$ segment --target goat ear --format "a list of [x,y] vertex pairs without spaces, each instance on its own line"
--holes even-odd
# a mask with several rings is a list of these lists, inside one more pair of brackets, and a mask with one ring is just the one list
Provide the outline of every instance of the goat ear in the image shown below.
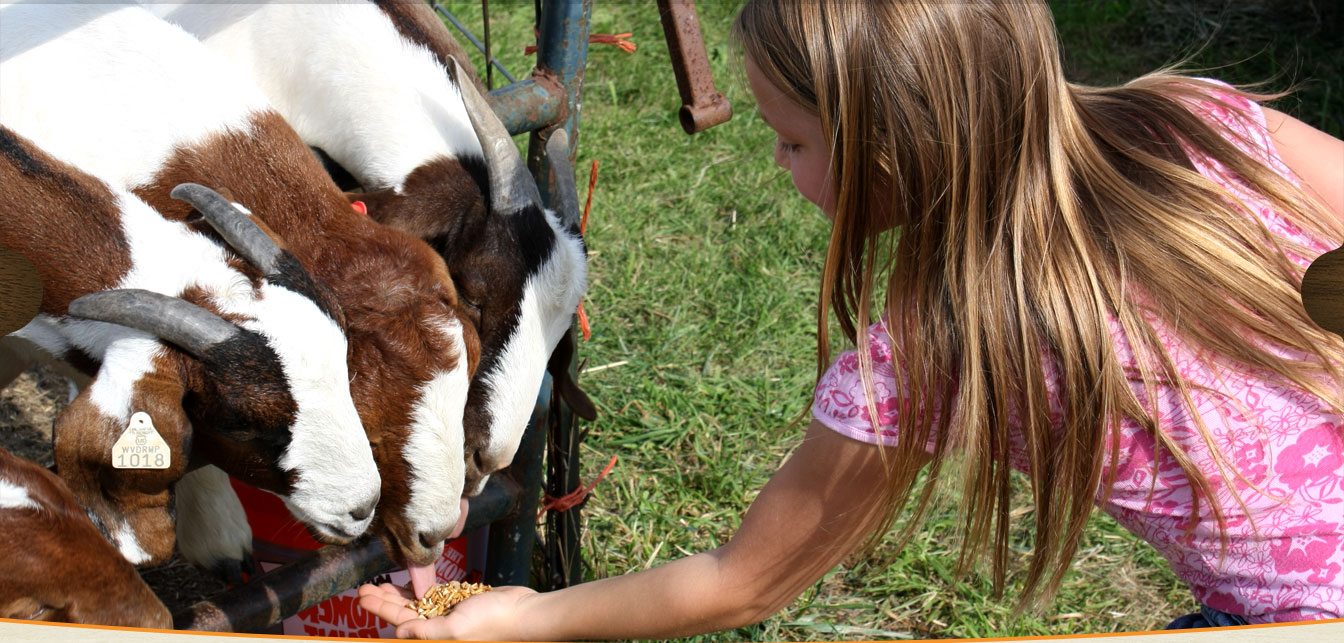
[[547,371],[551,374],[553,387],[576,416],[589,421],[595,420],[597,416],[595,405],[587,395],[579,387],[570,373],[569,366],[574,353],[573,332],[566,332],[548,360]]
[[386,216],[391,208],[386,207],[388,200],[395,196],[391,189],[385,189],[372,192],[344,192],[343,194],[348,202],[358,209],[354,204],[362,202],[365,213],[376,221],[383,223],[379,217]]
[[365,213],[376,222],[417,238],[428,241],[448,233],[457,222],[453,217],[445,217],[433,207],[425,207],[424,200],[408,199],[397,194],[391,188],[370,192],[346,192],[345,197],[350,203],[363,202]]
[[13,599],[8,603],[0,604],[0,618],[44,621],[49,620],[56,609],[42,601],[30,596],[21,596]]

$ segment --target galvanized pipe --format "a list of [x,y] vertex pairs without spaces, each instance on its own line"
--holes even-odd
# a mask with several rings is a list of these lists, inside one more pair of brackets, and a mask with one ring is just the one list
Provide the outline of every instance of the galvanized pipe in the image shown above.
[[730,120],[732,113],[730,103],[722,94],[716,91],[693,0],[658,0],[660,16],[680,96],[683,103],[678,115],[683,128],[687,134],[693,134]]

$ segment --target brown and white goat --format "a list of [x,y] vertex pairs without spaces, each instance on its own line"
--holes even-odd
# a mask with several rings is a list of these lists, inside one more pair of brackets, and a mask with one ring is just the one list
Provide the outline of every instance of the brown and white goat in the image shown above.
[[0,534],[5,535],[0,550],[0,618],[171,629],[170,613],[141,578],[134,567],[98,532],[62,481],[48,470],[0,448]]
[[[0,128],[0,243],[33,262],[44,286],[40,315],[14,335],[97,374],[57,418],[54,427],[54,454],[58,470],[94,520],[132,564],[155,563],[170,557],[174,545],[171,488],[187,469],[192,443],[215,442],[249,450],[256,458],[238,475],[278,481],[270,487],[319,535],[340,543],[368,528],[380,488],[379,476],[344,375],[347,347],[335,298],[265,232],[220,195],[198,185],[182,185],[173,191],[251,265],[186,224],[167,220],[135,196],[55,158],[4,125]],[[168,449],[163,460],[144,467],[122,468],[113,446],[138,413],[145,413]]]
[[[453,62],[464,57],[441,20],[425,2],[379,2],[148,5],[152,11],[192,33],[247,72],[307,144],[318,148],[352,175],[366,192],[350,196],[366,203],[371,217],[428,241],[443,257],[481,340],[481,361],[472,381],[464,422],[467,496],[478,494],[489,474],[509,464],[518,447],[553,352],[566,335],[586,283],[586,254],[577,226],[577,212],[571,212],[573,225],[562,223],[564,216],[544,209],[537,190],[507,132],[479,94],[475,77],[453,74]],[[595,410],[570,379],[567,360],[550,371],[576,413],[591,419]],[[573,182],[566,149],[551,155],[559,182]],[[563,207],[577,211],[577,199]]]
[[[183,219],[191,209],[169,198],[171,187],[186,181],[227,187],[278,235],[299,261],[333,289],[347,321],[349,386],[384,482],[377,518],[394,558],[427,565],[439,556],[444,538],[457,523],[463,481],[462,416],[470,374],[478,353],[474,328],[461,323],[457,294],[443,261],[427,244],[355,212],[309,150],[248,79],[185,32],[134,6],[12,5],[0,12],[0,72],[0,119],[22,114],[37,141],[113,178],[170,219]],[[235,469],[248,465],[250,453],[197,439],[194,446]]]

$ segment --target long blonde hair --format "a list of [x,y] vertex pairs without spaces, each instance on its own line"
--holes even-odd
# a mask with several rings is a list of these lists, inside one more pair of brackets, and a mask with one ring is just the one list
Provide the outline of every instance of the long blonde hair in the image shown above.
[[[833,143],[831,169],[837,200],[817,310],[819,376],[830,361],[828,318],[833,313],[844,336],[856,345],[874,422],[872,368],[866,331],[879,293],[890,315],[889,331],[909,396],[898,421],[886,520],[870,547],[912,501],[913,515],[899,534],[902,545],[912,536],[940,478],[956,474],[962,483],[961,569],[989,554],[996,591],[1004,586],[1010,516],[1009,416],[1019,423],[1035,502],[1033,551],[1018,608],[1043,603],[1057,591],[1103,483],[1114,473],[1121,421],[1132,418],[1178,461],[1194,488],[1198,512],[1205,506],[1225,525],[1210,484],[1135,395],[1112,343],[1107,313],[1115,315],[1140,358],[1140,372],[1150,398],[1159,382],[1173,384],[1191,406],[1187,387],[1143,312],[1154,313],[1191,345],[1300,387],[1344,414],[1344,342],[1310,323],[1297,292],[1303,270],[1284,254],[1310,252],[1275,234],[1236,206],[1236,198],[1192,167],[1187,149],[1212,157],[1312,237],[1339,245],[1344,229],[1321,205],[1196,116],[1182,102],[1215,99],[1212,84],[1163,70],[1118,87],[1093,88],[1064,80],[1050,10],[1038,3],[751,0],[734,22],[734,35],[767,79],[819,119]],[[1063,431],[1052,430],[1043,360],[1058,364]],[[928,485],[913,491],[929,443],[934,444]],[[1290,362],[1264,347],[1289,348],[1314,359]],[[943,464],[955,448],[961,470]],[[1202,425],[1208,449],[1219,452]]]

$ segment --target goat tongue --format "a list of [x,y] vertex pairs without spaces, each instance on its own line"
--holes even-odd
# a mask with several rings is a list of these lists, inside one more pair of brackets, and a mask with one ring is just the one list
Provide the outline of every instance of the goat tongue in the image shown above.
[[[439,561],[435,560],[428,565],[416,565],[408,563],[407,568],[411,579],[412,589],[416,599],[422,598],[427,591],[435,585],[436,577],[435,565]],[[459,520],[448,537],[450,541],[460,536],[465,526],[469,503],[466,499],[461,499]]]
[[416,599],[422,598],[425,594],[435,583],[436,576],[434,562],[427,565],[408,565],[407,569],[410,575],[412,588]]

